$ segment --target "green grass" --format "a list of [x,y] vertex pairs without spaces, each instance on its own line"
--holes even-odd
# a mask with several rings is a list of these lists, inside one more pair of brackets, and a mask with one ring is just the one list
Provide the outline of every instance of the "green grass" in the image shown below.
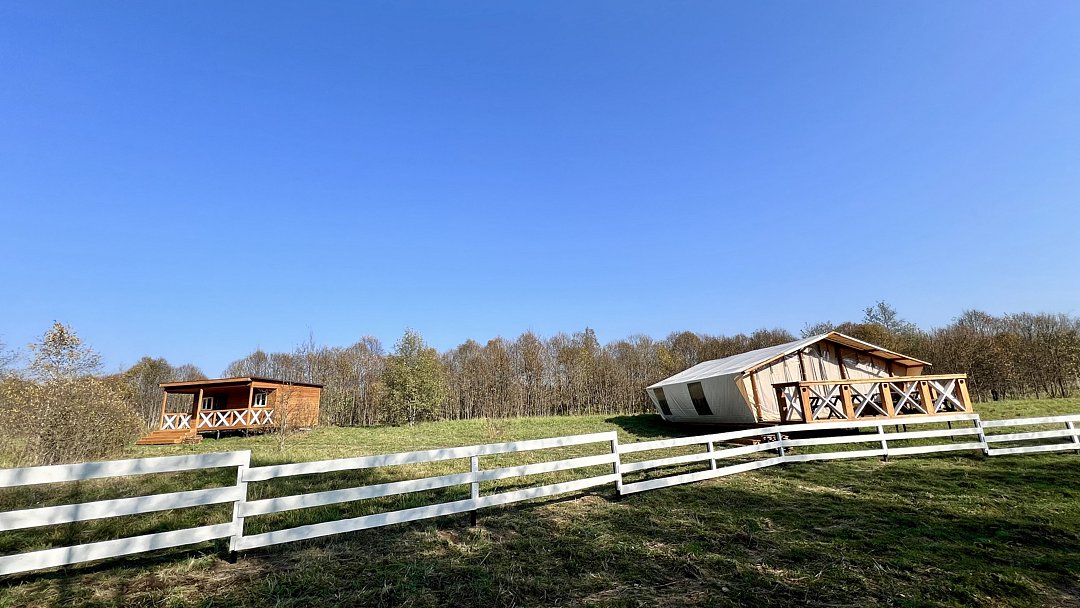
[[[795,464],[615,499],[610,487],[561,499],[536,501],[482,511],[476,529],[461,515],[280,546],[250,553],[233,565],[224,560],[221,543],[0,580],[0,606],[565,606],[685,606],[800,605],[823,606],[1080,606],[1080,457],[1070,453],[985,458],[972,452],[940,455]],[[206,440],[201,445],[133,448],[130,457],[251,448],[255,465],[617,430],[623,443],[705,431],[664,425],[655,415],[546,418],[421,424],[401,428],[319,429],[296,437],[282,454],[271,437]],[[206,508],[0,534],[2,553],[229,520],[228,508]],[[0,510],[231,483],[226,471],[218,474],[155,475],[118,484],[91,481],[0,494]],[[462,470],[462,461],[279,480],[251,485],[256,498]],[[249,532],[441,501],[465,490],[460,488],[250,519]],[[977,409],[987,419],[1080,412],[1080,399],[982,404]],[[485,459],[485,468],[604,451],[600,445]],[[522,486],[523,480],[506,480],[485,486],[485,493]],[[524,480],[529,486],[564,479],[567,475],[544,475]]]

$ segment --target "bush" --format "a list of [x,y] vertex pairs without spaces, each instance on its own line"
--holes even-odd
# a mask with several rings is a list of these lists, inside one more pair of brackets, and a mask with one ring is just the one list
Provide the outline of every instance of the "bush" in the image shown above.
[[45,465],[100,459],[117,455],[139,435],[144,425],[130,404],[129,388],[119,380],[85,376],[77,378],[57,378],[39,381],[16,378],[5,379],[0,386],[0,431],[6,439],[0,446],[0,457],[8,466]]

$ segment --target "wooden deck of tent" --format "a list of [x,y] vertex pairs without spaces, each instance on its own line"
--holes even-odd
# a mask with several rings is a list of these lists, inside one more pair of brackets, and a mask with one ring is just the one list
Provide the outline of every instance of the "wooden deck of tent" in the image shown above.
[[780,409],[781,423],[826,422],[830,421],[874,419],[899,419],[917,416],[938,416],[973,412],[965,374],[943,374],[939,375],[894,376],[888,377],[778,383],[773,385]]

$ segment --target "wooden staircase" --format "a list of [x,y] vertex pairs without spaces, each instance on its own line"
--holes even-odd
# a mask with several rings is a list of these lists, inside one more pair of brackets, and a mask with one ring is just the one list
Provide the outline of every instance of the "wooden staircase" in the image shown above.
[[200,442],[202,438],[190,429],[168,430],[162,430],[158,429],[136,441],[135,445],[172,445],[186,443],[196,444]]

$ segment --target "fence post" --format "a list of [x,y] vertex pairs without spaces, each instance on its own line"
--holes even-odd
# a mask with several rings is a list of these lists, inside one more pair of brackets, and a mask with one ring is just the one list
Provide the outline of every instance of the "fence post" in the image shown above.
[[774,426],[773,428],[776,433],[775,437],[778,444],[777,450],[778,456],[782,461],[786,455],[785,451],[782,431],[780,426]]
[[236,485],[239,496],[234,502],[233,516],[232,520],[233,534],[230,539],[229,556],[229,561],[235,563],[238,556],[238,546],[243,536],[244,528],[244,518],[240,514],[242,505],[246,503],[248,494],[247,489],[247,482],[244,478],[250,466],[251,451],[248,450],[243,452],[243,461],[237,467]]
[[614,456],[613,465],[613,474],[616,475],[616,498],[621,497],[622,491],[621,457],[619,450],[618,435],[614,432],[612,432],[612,438],[610,442],[610,447],[611,451]]
[[474,455],[470,457],[470,468],[473,475],[473,480],[471,483],[471,498],[474,504],[474,508],[470,513],[470,525],[474,527],[477,525],[477,509],[475,508],[479,498],[480,484],[476,476],[479,471],[479,455]]
[[[715,450],[713,441],[707,441],[707,453],[712,454]],[[710,463],[710,470],[716,470],[717,466],[716,457],[711,457],[709,461]]]
[[981,421],[981,417],[976,414],[974,421],[975,426],[978,430],[978,434],[979,440],[983,446],[983,452],[984,456],[989,456],[989,446],[987,442],[985,432],[982,425]]
[[884,452],[882,460],[888,462],[888,446],[886,434],[884,431],[884,424],[878,424],[877,426],[880,439],[881,448]]
[[1072,433],[1073,443],[1077,445],[1076,453],[1080,455],[1080,436],[1078,436],[1074,423],[1071,421],[1066,421],[1066,426]]

